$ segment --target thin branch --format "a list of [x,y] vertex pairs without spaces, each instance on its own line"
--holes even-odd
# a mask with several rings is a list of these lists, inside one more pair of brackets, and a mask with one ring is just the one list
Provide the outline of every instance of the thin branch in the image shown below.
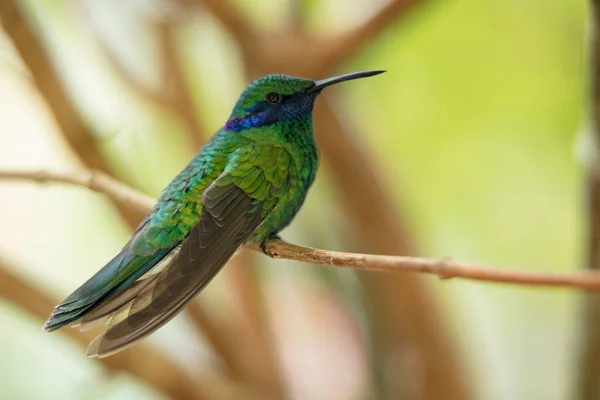
[[148,213],[152,208],[156,202],[153,198],[136,190],[113,178],[101,172],[96,171],[61,172],[37,171],[0,170],[0,179],[5,180],[26,180],[35,181],[39,183],[52,182],[58,182],[85,187],[93,191],[105,194],[112,200],[123,206],[143,214]]
[[[402,271],[435,275],[443,279],[460,278],[495,283],[502,283],[522,285],[560,287],[590,290],[600,290],[600,272],[586,272],[569,274],[561,273],[533,272],[498,268],[487,266],[467,263],[446,258],[436,259],[417,257],[395,256],[364,254],[332,251],[296,245],[277,239],[268,242],[266,247],[267,255],[275,259],[285,259],[331,267],[356,269],[369,271],[390,272],[397,272]],[[245,246],[254,251],[262,253],[261,248],[253,243]]]
[[[413,272],[436,275],[443,279],[460,278],[480,281],[521,285],[561,287],[588,290],[600,290],[600,272],[587,272],[564,274],[503,269],[457,261],[447,258],[441,259],[363,254],[332,251],[313,248],[288,243],[282,240],[272,240],[267,243],[267,252],[270,257],[293,260],[325,266],[384,272]],[[148,212],[153,205],[149,198],[130,187],[113,179],[98,179],[98,173],[90,172],[71,173],[12,171],[0,171],[0,179],[14,179],[44,182],[56,181],[81,186],[106,195],[123,204],[136,208],[141,212]],[[247,248],[254,251],[263,252],[254,244],[247,244]]]
[[[162,352],[147,344],[143,343],[107,358],[95,359],[111,371],[130,373],[165,395],[173,399],[193,400],[230,398],[225,396],[232,392],[231,384],[223,382],[220,377],[203,375],[202,381],[191,377],[184,369],[165,356]],[[40,320],[47,318],[57,301],[41,291],[36,287],[13,273],[4,260],[0,259],[0,298],[5,300],[28,312]],[[76,329],[64,329],[60,332],[70,337],[84,347],[94,338],[93,332],[81,332]]]

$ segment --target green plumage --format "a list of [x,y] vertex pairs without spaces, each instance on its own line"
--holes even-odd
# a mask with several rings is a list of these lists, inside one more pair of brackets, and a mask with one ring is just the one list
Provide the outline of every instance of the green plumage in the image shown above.
[[382,71],[368,71],[319,81],[276,75],[267,76],[252,83],[240,97],[227,123],[205,145],[188,165],[165,189],[154,207],[118,255],[54,309],[44,328],[51,331],[69,324],[78,324],[84,329],[109,321],[106,330],[89,345],[88,356],[106,356],[125,348],[153,332],[180,312],[187,302],[207,285],[227,261],[244,242],[253,241],[263,246],[266,241],[290,223],[300,208],[315,177],[318,164],[318,153],[313,134],[312,111],[315,100],[323,88],[334,83],[376,74]]

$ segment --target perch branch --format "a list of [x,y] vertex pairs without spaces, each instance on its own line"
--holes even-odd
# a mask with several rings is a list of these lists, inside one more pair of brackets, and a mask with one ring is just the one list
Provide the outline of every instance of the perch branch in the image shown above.
[[[466,263],[449,259],[432,259],[428,258],[361,254],[324,250],[291,244],[278,239],[267,242],[267,254],[274,258],[286,259],[332,267],[338,267],[370,271],[391,272],[405,271],[437,275],[442,279],[457,278],[490,282],[523,285],[567,287],[588,290],[600,290],[600,272],[584,272],[567,274],[519,271]],[[136,208],[139,212],[148,212],[155,201],[122,183],[94,172],[61,173],[45,171],[0,171],[0,179],[27,180],[38,182],[49,182],[53,181],[82,186],[97,192],[102,193],[127,206]],[[254,251],[262,252],[259,247],[248,243],[247,248]]]
[[[193,400],[226,398],[227,392],[231,392],[230,383],[222,382],[219,377],[213,376],[206,378],[205,374],[202,382],[193,378],[181,367],[168,358],[162,352],[147,344],[143,343],[107,358],[97,359],[103,366],[112,371],[129,373],[146,382],[158,391],[173,399]],[[43,320],[47,317],[57,301],[41,291],[35,286],[13,273],[4,260],[0,259],[0,297],[31,314],[38,319]],[[93,332],[81,332],[76,329],[64,329],[60,332],[70,337],[84,347],[94,338]],[[78,182],[73,179],[72,183]]]
[[[269,240],[266,247],[267,255],[275,259],[285,259],[331,267],[357,269],[370,271],[391,272],[403,271],[437,275],[440,279],[460,278],[497,283],[505,283],[521,285],[546,286],[568,287],[589,290],[600,290],[600,273],[590,272],[567,274],[519,271],[466,263],[448,258],[435,259],[418,257],[375,255],[332,251],[313,248],[292,244],[279,239]],[[254,244],[249,244],[245,247],[263,253],[259,246]]]

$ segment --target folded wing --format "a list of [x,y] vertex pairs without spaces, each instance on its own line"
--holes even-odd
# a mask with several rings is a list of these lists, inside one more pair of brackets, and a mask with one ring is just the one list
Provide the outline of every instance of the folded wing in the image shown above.
[[173,251],[163,270],[138,282],[127,291],[123,292],[124,297],[113,301],[113,306],[108,305],[84,321],[87,325],[97,320],[109,318],[110,322],[108,329],[91,343],[88,349],[88,355],[102,357],[119,351],[152,333],[179,313],[190,299],[203,289],[264,219],[264,201],[251,196],[236,184],[230,176],[224,174],[205,191],[202,198],[203,207],[200,219],[180,247]]

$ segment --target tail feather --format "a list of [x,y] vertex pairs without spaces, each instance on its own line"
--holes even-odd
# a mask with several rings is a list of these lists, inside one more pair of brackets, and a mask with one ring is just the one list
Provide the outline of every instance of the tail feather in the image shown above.
[[153,283],[167,264],[169,259],[177,252],[173,250],[170,255],[164,258],[160,263],[141,278],[135,281],[124,290],[113,296],[108,300],[102,304],[96,307],[81,318],[74,326],[79,326],[80,331],[87,331],[112,319],[117,312],[135,298],[148,286]]
[[[156,265],[168,254],[171,249],[159,249],[154,254],[147,256],[134,255],[126,245],[122,251],[93,276],[55,308],[43,328],[49,332],[74,323],[104,304],[110,304],[109,300],[118,294],[124,291],[133,283],[145,274]],[[97,315],[95,320],[111,312],[104,309],[103,315]],[[113,310],[125,304],[124,302],[113,306]]]

